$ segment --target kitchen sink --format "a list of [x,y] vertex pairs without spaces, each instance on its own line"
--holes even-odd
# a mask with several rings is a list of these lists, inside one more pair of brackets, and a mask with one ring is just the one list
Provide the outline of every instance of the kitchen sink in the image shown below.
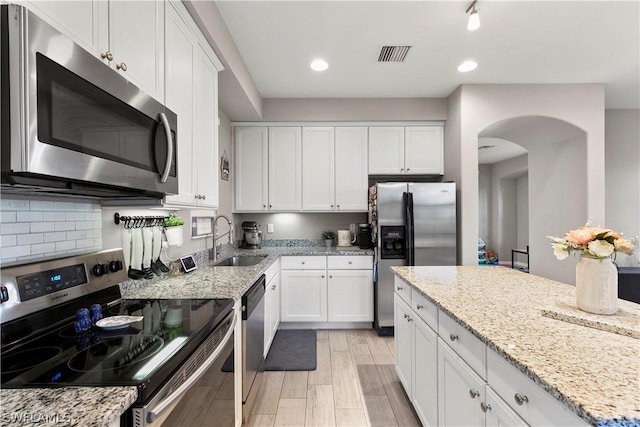
[[268,255],[253,255],[251,256],[233,256],[222,260],[213,265],[216,266],[227,266],[231,267],[242,266],[252,266],[257,264],[264,260]]

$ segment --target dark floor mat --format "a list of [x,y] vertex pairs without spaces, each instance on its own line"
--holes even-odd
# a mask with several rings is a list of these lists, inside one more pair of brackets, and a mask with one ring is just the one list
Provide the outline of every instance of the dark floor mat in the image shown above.
[[284,330],[278,330],[275,336],[269,352],[267,356],[265,370],[270,371],[306,371],[315,370],[317,365],[316,354],[316,330],[304,330],[286,329]]

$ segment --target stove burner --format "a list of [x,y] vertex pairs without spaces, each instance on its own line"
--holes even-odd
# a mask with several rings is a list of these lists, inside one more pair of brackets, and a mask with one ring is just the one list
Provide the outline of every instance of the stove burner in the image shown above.
[[[130,366],[153,356],[164,346],[164,340],[157,335],[137,335],[131,336],[103,339],[101,342],[91,346],[72,357],[68,363],[68,367],[73,370],[79,372],[115,371],[115,373],[121,372]],[[126,352],[125,347],[128,347],[128,351]]]
[[51,359],[60,354],[62,351],[61,347],[48,346],[46,347],[39,347],[10,353],[1,358],[1,363],[3,374],[13,373],[23,371],[38,365]]

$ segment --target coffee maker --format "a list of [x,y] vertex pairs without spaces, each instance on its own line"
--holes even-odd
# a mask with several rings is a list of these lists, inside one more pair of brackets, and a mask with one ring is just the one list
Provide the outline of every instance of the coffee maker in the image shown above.
[[354,243],[361,249],[368,249],[372,248],[372,237],[370,224],[364,223],[360,223],[362,224],[358,224],[357,230],[356,239]]
[[241,224],[243,231],[243,238],[241,248],[250,249],[258,249],[261,247],[262,235],[262,231],[258,229],[258,224],[254,221],[246,221]]

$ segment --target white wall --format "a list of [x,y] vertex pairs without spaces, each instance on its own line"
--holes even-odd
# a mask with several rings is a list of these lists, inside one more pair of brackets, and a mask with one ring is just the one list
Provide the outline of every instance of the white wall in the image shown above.
[[491,189],[492,169],[492,165],[488,164],[479,164],[479,176],[478,181],[479,185],[478,194],[478,210],[479,220],[478,227],[479,237],[483,239],[489,248],[492,248],[491,233],[491,210],[492,194]]
[[[449,179],[448,174],[459,183],[462,195],[459,199],[461,255],[462,264],[473,265],[477,262],[478,206],[478,164],[477,153],[478,135],[486,128],[505,119],[528,116],[551,117],[568,123],[586,132],[586,165],[581,169],[588,171],[586,179],[586,206],[582,217],[589,216],[602,223],[605,216],[603,200],[604,196],[604,170],[600,162],[604,155],[604,88],[602,84],[576,84],[572,85],[463,85],[449,97],[449,118],[456,114],[451,110],[456,107],[461,121],[457,124],[447,122],[445,133],[452,127],[458,128],[459,138],[450,133],[445,142],[445,154],[460,152],[460,157],[449,156],[449,162],[444,165],[452,166],[450,162],[457,163],[457,167],[445,172],[445,179]],[[531,199],[537,196],[530,188]],[[530,170],[530,182],[535,182]],[[540,230],[530,229],[530,234]],[[534,245],[534,241],[530,238],[530,245]],[[559,276],[548,275],[554,279]]]
[[516,189],[517,221],[517,247],[525,250],[529,242],[529,184],[528,175],[524,175],[516,179]]
[[[605,159],[606,199],[606,226],[622,233],[629,238],[635,237],[637,243],[640,233],[640,110],[631,109],[629,110],[607,110],[605,115],[606,133]],[[640,245],[636,244],[635,254],[631,256],[617,253],[616,262],[619,266],[639,266],[640,254]]]
[[[463,146],[461,142],[462,114],[463,107],[462,102],[462,88],[458,87],[448,98],[447,109],[447,119],[444,129],[444,181],[451,181],[456,182],[457,200],[456,210],[457,228],[457,259],[459,264],[463,264],[463,244],[470,244],[470,233],[475,233],[473,250],[475,259],[471,260],[467,250],[467,265],[472,265],[477,263],[477,227],[472,231],[467,230],[465,226],[466,214],[463,218],[462,211],[463,201],[471,197],[469,193],[477,195],[478,183],[474,189],[468,188],[470,185],[463,185],[462,178],[462,166],[471,167],[469,160],[462,162],[461,155]],[[478,166],[477,152],[473,168],[477,175]],[[477,151],[477,142],[475,148],[465,147],[467,151],[471,149]],[[474,213],[477,217],[477,208]],[[463,189],[465,190],[463,200]],[[463,239],[465,235],[467,239]]]

